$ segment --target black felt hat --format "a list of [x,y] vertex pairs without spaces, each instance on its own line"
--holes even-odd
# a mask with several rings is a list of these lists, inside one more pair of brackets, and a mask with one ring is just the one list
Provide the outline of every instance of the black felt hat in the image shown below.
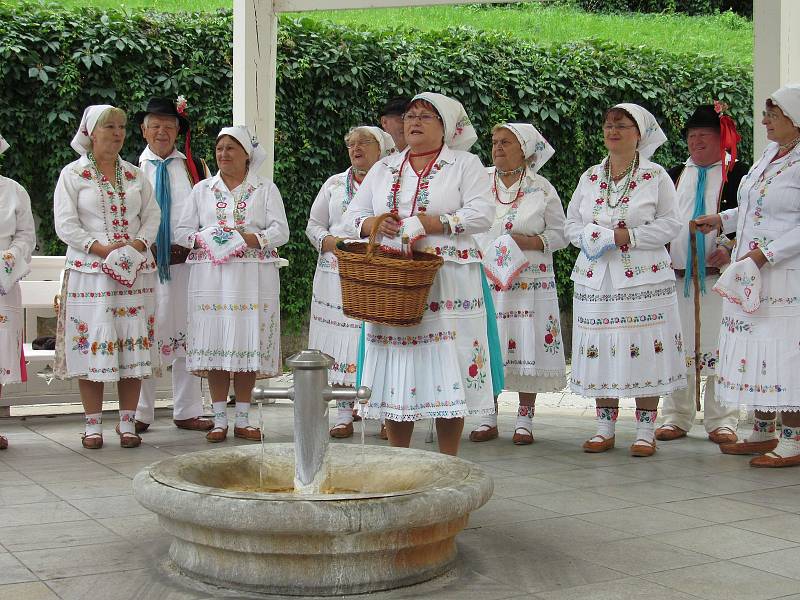
[[709,104],[705,104],[697,107],[693,113],[686,122],[682,131],[683,138],[686,138],[689,129],[694,128],[712,128],[719,132],[720,130],[720,118],[713,105]]
[[155,97],[149,99],[144,111],[140,111],[135,114],[134,119],[137,124],[142,124],[146,115],[151,114],[174,117],[178,119],[179,123],[179,134],[183,134],[189,130],[190,124],[187,118],[178,113],[175,102],[169,99],[161,97]]

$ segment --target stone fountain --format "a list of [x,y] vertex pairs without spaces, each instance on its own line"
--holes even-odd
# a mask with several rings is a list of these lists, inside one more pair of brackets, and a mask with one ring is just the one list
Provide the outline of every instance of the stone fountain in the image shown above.
[[454,457],[419,450],[348,444],[328,445],[327,403],[332,398],[356,398],[363,403],[370,396],[367,387],[356,390],[328,388],[326,378],[332,359],[318,351],[303,350],[286,361],[294,371],[294,387],[287,390],[255,389],[255,398],[293,398],[295,444],[272,444],[231,447],[176,456],[145,468],[133,479],[134,495],[141,504],[158,515],[160,523],[173,538],[169,553],[172,562],[183,575],[220,587],[270,594],[293,595],[342,595],[389,589],[419,583],[446,572],[456,558],[455,536],[466,526],[469,514],[487,502],[494,488],[491,479],[476,465]]

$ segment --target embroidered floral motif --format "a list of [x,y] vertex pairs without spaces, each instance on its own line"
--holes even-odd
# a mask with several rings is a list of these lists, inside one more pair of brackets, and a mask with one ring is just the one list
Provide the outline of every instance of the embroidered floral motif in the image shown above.
[[471,259],[482,260],[483,256],[481,251],[475,248],[460,249],[455,246],[449,245],[443,246],[427,246],[421,249],[421,251],[435,254],[439,256],[455,258],[461,260],[467,260]]
[[770,420],[754,418],[754,422],[753,431],[761,433],[774,433],[776,430],[776,420]]
[[724,316],[721,322],[722,327],[730,333],[740,332],[741,333],[748,333],[752,334],[754,331],[753,325],[751,323],[728,316]]
[[128,289],[124,290],[102,291],[80,292],[70,292],[67,294],[69,298],[76,299],[97,298],[123,296],[127,296],[147,294],[151,294],[154,292],[154,288],[142,288],[138,289]]
[[655,423],[657,414],[657,410],[639,409],[637,408],[635,411],[635,418],[637,422],[642,423]]
[[610,303],[640,301],[668,297],[673,294],[673,289],[671,286],[652,290],[631,292],[625,291],[621,291],[610,293],[591,292],[575,293],[573,296],[574,300],[585,302],[598,303],[596,302]]
[[598,420],[605,421],[609,421],[613,422],[618,419],[619,409],[615,407],[596,407],[596,415]]
[[495,253],[495,262],[497,266],[501,268],[507,266],[511,262],[511,258],[509,248],[504,244],[502,244],[498,247],[494,247]]
[[544,338],[544,345],[546,351],[552,354],[556,354],[561,347],[561,343],[559,333],[559,320],[552,314],[548,316]]
[[654,350],[656,354],[662,353],[663,351],[663,343],[659,340],[654,340]]
[[728,390],[758,394],[764,394],[781,393],[786,391],[786,387],[779,384],[754,384],[733,382],[718,374],[718,383]]
[[138,315],[140,311],[144,310],[144,306],[130,306],[128,307],[107,307],[105,312],[110,312],[113,316],[118,317],[134,317]]
[[742,358],[739,362],[739,367],[738,365],[737,371],[741,373],[745,373],[746,371],[746,359]]
[[88,332],[88,323],[74,317],[70,317],[70,320],[75,324],[77,335],[73,336],[72,340],[75,344],[72,349],[77,350],[83,354],[87,354],[89,349]]
[[217,224],[224,227],[226,226],[236,228],[245,226],[245,222],[247,203],[251,195],[257,188],[248,183],[246,188],[242,192],[238,200],[234,196],[234,208],[232,212],[233,224],[228,223],[226,211],[228,206],[228,202],[222,191],[215,186],[212,190],[216,200],[216,212]]
[[535,315],[534,311],[524,310],[514,310],[510,311],[502,311],[496,312],[496,316],[498,319],[521,318],[531,318]]
[[682,352],[683,350],[683,345],[682,334],[679,333],[675,334],[674,339],[675,345],[678,352]]
[[0,324],[9,322],[8,321],[8,317],[7,316],[0,313]]
[[186,350],[186,332],[180,332],[177,337],[171,337],[161,344],[161,354],[166,357],[170,357],[171,356],[180,349],[184,351]]
[[139,336],[135,338],[129,337],[115,340],[95,341],[91,343],[91,351],[92,355],[114,355],[115,351],[117,353],[125,351],[146,350],[151,347],[151,342],[148,336]]
[[232,304],[224,303],[205,304],[205,303],[196,305],[196,310],[204,312],[218,312],[223,311],[242,312],[246,311],[257,310],[259,305],[255,303]]
[[540,279],[532,282],[516,280],[508,290],[502,290],[499,285],[490,284],[492,288],[495,292],[506,293],[520,290],[528,292],[532,292],[540,289],[544,291],[556,289],[556,285],[554,280],[546,279]]
[[436,301],[431,301],[426,305],[426,309],[432,312],[447,311],[457,311],[461,310],[465,311],[474,310],[478,310],[484,306],[484,300],[482,296],[479,298],[467,298],[443,299]]
[[630,357],[633,358],[638,358],[640,355],[640,347],[634,343],[631,343],[629,350],[630,352]]
[[485,368],[486,364],[486,357],[485,350],[478,340],[474,340],[473,342],[471,363],[468,368],[468,375],[466,379],[466,384],[468,389],[474,389],[478,390],[484,387],[487,373]]
[[435,333],[430,333],[426,335],[412,336],[397,336],[369,333],[366,334],[366,340],[370,343],[387,346],[414,346],[422,344],[426,344],[437,343],[442,341],[455,340],[456,336],[456,331],[443,331]]
[[663,321],[664,317],[663,313],[642,314],[644,315],[588,318],[580,316],[576,317],[576,321],[578,325],[589,327],[620,326],[621,325],[636,326],[650,323]]
[[513,354],[517,351],[516,350],[517,345],[515,340],[513,339],[509,339],[507,348],[509,354]]
[[11,274],[14,268],[16,261],[14,254],[10,252],[6,252],[2,254],[3,269],[6,274]]
[[599,352],[598,347],[593,344],[590,344],[586,350],[586,357],[591,359],[598,358],[599,356]]
[[[716,363],[718,360],[718,352],[713,352],[701,353],[699,357],[700,368],[703,369],[715,370]],[[686,355],[686,365],[687,369],[693,368],[695,360],[693,355]]]
[[356,374],[357,367],[355,363],[340,362],[336,361],[329,370],[337,373],[350,374]]
[[672,376],[666,379],[658,379],[657,381],[631,382],[623,384],[617,382],[587,383],[585,388],[581,380],[571,376],[570,382],[581,389],[588,390],[620,390],[624,391],[633,390],[649,390],[661,388],[662,389],[666,386],[672,386],[675,382],[684,380],[685,376],[681,374]]
[[761,375],[766,375],[766,369],[767,365],[765,360],[762,360],[761,371]]

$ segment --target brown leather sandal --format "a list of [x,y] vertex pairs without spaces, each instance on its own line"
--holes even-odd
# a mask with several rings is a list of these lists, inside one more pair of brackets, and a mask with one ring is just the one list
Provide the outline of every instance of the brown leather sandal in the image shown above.
[[638,439],[631,445],[630,450],[631,456],[638,457],[649,457],[656,453],[656,441],[649,442],[642,439]]
[[141,437],[135,433],[131,433],[127,432],[123,433],[120,431],[119,424],[116,425],[115,430],[118,435],[120,439],[120,446],[123,448],[135,448],[140,446],[141,442]]
[[343,439],[352,437],[354,432],[354,427],[352,423],[339,423],[330,428],[329,433],[330,437],[338,439]]
[[260,429],[251,425],[244,427],[234,427],[234,437],[237,438],[244,439],[252,441],[261,441],[261,433]]
[[82,436],[82,444],[83,448],[90,449],[98,449],[102,448],[103,444],[103,438],[102,433],[98,433],[88,434],[84,433]]
[[377,436],[379,439],[384,440],[388,440],[388,435],[385,424],[381,423],[381,428]]
[[219,427],[214,427],[206,434],[206,438],[208,442],[213,443],[217,443],[225,441],[227,436],[228,427],[223,428]]
[[[475,442],[483,442],[495,439],[499,436],[499,432],[497,426],[491,426],[486,429],[478,429],[471,431],[469,437],[470,441]],[[486,427],[486,425],[481,425],[478,427]]]
[[[584,452],[591,453],[602,453],[615,447],[615,436],[606,438],[598,434],[583,443],[583,448]],[[600,438],[602,441],[591,441],[595,438]]]
[[512,437],[512,442],[516,445],[529,445],[534,443],[534,439],[531,431],[526,428],[522,427],[517,427]]
[[8,439],[4,436],[0,435],[0,450],[3,450],[8,448]]

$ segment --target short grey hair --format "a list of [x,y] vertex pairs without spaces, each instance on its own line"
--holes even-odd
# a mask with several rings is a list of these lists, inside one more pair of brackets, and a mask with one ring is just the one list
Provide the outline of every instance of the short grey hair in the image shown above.
[[[152,113],[148,113],[144,116],[143,123],[144,127],[147,128],[148,126],[148,120],[149,122],[151,116],[155,115]],[[180,122],[178,118],[179,117],[174,117],[176,126],[179,130],[180,128]],[[156,116],[169,117],[169,115],[156,115]]]

